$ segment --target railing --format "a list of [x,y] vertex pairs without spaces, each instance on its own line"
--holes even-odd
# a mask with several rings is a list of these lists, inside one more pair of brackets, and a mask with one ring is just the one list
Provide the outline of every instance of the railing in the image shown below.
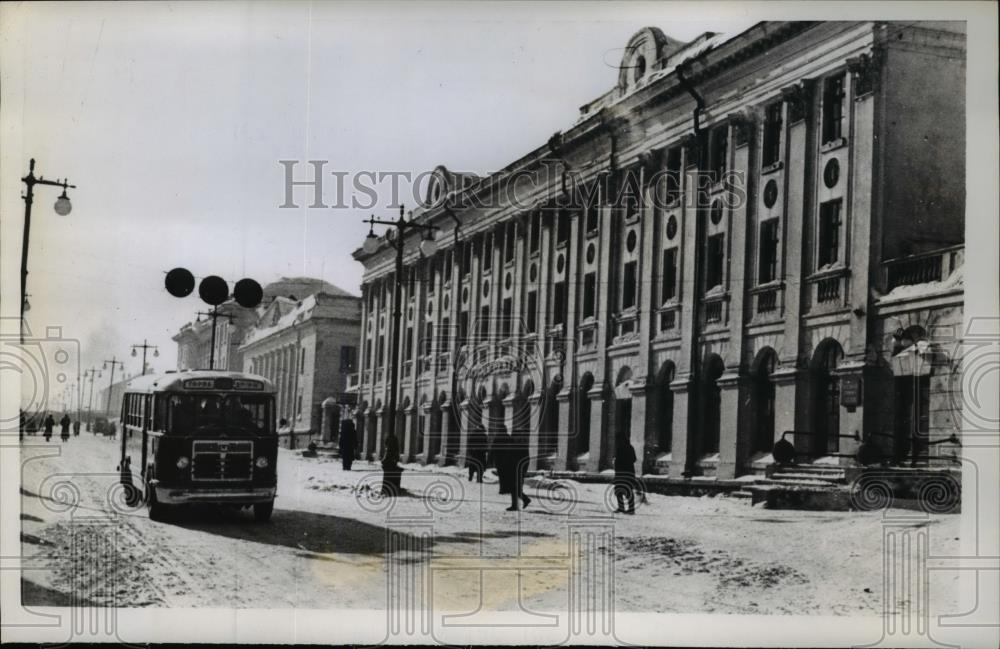
[[402,369],[402,378],[406,379],[411,377],[413,369],[413,360],[408,360],[403,362]]
[[818,303],[830,302],[839,299],[841,295],[841,282],[839,277],[832,277],[822,279],[817,281],[817,288],[816,299]]
[[637,312],[634,308],[615,316],[614,344],[629,342],[638,338],[637,325],[638,327]]
[[446,374],[450,367],[450,361],[451,357],[450,353],[442,353],[437,356],[436,361],[436,370],[439,375]]
[[827,308],[840,308],[846,303],[846,282],[850,273],[849,269],[842,267],[830,269],[825,269],[810,277],[807,282],[815,286],[812,296],[814,307]]
[[720,300],[710,301],[705,303],[705,323],[718,323],[723,321],[723,302]]
[[775,288],[763,291],[757,294],[756,299],[756,312],[759,314],[764,314],[771,313],[777,310],[778,294],[778,289]]
[[958,245],[923,253],[916,254],[885,261],[883,265],[883,281],[887,291],[892,291],[895,287],[941,281],[949,277],[954,270],[964,264],[964,245]]
[[383,368],[380,367],[375,369],[374,382],[377,384],[382,382],[384,373]]

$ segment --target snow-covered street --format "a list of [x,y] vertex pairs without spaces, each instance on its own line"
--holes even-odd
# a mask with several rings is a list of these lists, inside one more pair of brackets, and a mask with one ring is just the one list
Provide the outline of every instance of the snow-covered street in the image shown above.
[[[372,497],[381,477],[376,466],[359,462],[347,473],[333,457],[306,458],[296,451],[280,450],[277,504],[270,524],[255,523],[250,512],[204,507],[178,513],[165,523],[150,522],[144,510],[122,506],[116,471],[118,445],[111,440],[84,433],[64,444],[28,436],[22,448],[22,548],[26,558],[38,556],[41,568],[23,573],[25,605],[63,605],[71,601],[118,606],[223,607],[386,608],[388,575],[400,566],[430,571],[434,608],[452,610],[565,609],[572,572],[579,569],[581,553],[613,553],[614,607],[620,611],[837,614],[880,614],[883,608],[882,570],[883,513],[773,511],[751,507],[734,499],[650,496],[633,517],[608,512],[608,485],[529,479],[525,491],[533,500],[525,511],[508,513],[509,497],[499,495],[495,476],[488,473],[485,484],[469,483],[461,469],[413,467],[402,475],[407,493],[391,502]],[[912,527],[927,527],[932,553],[957,554],[959,515],[916,515]],[[955,583],[950,574],[931,581],[931,605],[934,612],[954,609]],[[580,551],[570,540],[581,532],[597,540]]]

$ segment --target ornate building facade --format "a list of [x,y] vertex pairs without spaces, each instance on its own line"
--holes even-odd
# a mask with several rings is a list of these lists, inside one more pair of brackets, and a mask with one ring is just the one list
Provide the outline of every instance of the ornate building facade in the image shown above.
[[[406,461],[463,463],[472,444],[503,427],[529,433],[532,467],[599,472],[612,466],[617,440],[628,439],[637,451],[637,470],[675,476],[733,477],[767,468],[778,440],[790,442],[800,462],[851,463],[863,442],[889,461],[946,455],[959,426],[958,369],[948,351],[961,340],[963,290],[965,37],[960,23],[783,22],[758,24],[734,36],[708,33],[685,44],[652,27],[641,30],[626,44],[616,87],[583,107],[575,124],[507,167],[484,178],[436,169],[413,219],[437,227],[435,255],[423,257],[418,232],[401,242],[380,238],[353,254],[364,266],[359,372],[351,378],[366,455],[375,456],[392,426]],[[393,352],[393,290],[402,290],[398,358]],[[399,402],[389,404],[390,365],[400,364]],[[396,245],[403,245],[404,271],[395,276]]]

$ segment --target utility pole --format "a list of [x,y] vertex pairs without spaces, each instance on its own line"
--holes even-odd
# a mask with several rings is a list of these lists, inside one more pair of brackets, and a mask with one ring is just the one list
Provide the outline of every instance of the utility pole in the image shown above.
[[145,376],[146,370],[146,357],[148,349],[152,349],[154,357],[159,357],[158,348],[156,345],[150,345],[145,339],[141,345],[137,344],[132,344],[132,355],[133,357],[137,356],[137,349],[142,349],[142,371],[141,375]]
[[57,200],[54,208],[58,215],[65,216],[69,214],[72,206],[66,193],[67,188],[77,188],[65,180],[61,181],[46,180],[43,176],[34,176],[35,161],[33,157],[29,164],[29,173],[20,180],[26,185],[26,190],[22,197],[25,202],[25,209],[23,233],[21,265],[21,303],[20,307],[21,325],[21,340],[23,344],[24,330],[24,314],[27,303],[26,282],[28,273],[27,268],[31,219],[31,211],[33,202],[34,186],[39,185],[62,187],[63,191]]
[[204,315],[212,318],[212,327],[210,353],[210,365],[209,369],[214,369],[215,344],[216,338],[216,324],[217,318],[223,317],[229,319],[230,323],[233,321],[234,316],[230,314],[218,313],[218,306],[213,306],[213,310],[210,312],[197,312],[197,315]]
[[110,362],[111,370],[109,381],[109,389],[105,414],[106,417],[110,417],[110,408],[113,389],[115,369],[116,365],[120,366],[124,372],[124,364],[114,356],[111,360],[105,360],[103,368],[106,369]]
[[100,377],[100,371],[93,367],[84,372],[84,379],[89,378],[90,384],[90,388],[88,402],[88,419],[86,429],[90,433],[92,426],[92,408],[93,396],[94,380],[95,376]]

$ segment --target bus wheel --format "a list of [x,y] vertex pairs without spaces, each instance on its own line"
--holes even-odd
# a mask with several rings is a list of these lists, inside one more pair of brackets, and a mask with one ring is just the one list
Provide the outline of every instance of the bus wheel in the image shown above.
[[265,522],[269,521],[273,510],[274,504],[273,500],[263,503],[257,503],[253,505],[254,517],[257,522]]
[[159,502],[156,497],[155,489],[147,483],[146,488],[146,503],[149,519],[155,521],[161,522],[165,520],[167,506]]

